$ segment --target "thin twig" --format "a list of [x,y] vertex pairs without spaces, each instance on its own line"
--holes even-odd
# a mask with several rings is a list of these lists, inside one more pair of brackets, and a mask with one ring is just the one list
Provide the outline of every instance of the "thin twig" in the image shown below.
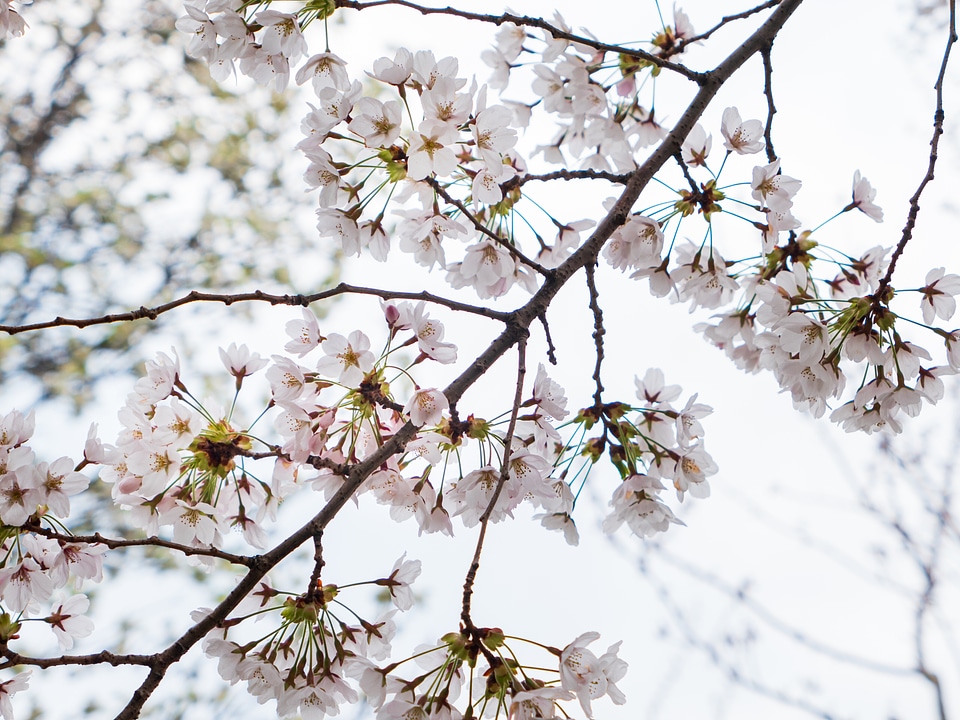
[[699,84],[704,82],[705,74],[694,71],[682,65],[671,62],[651,53],[618,45],[600,42],[594,38],[566,32],[540,18],[505,13],[501,15],[493,15],[470,12],[451,7],[439,8],[426,7],[406,0],[374,0],[370,2],[358,2],[354,0],[336,0],[336,7],[358,10],[387,6],[398,6],[412,9],[424,15],[446,15],[493,24],[498,26],[508,23],[526,27],[532,27],[544,30],[550,34],[553,38],[567,40],[573,43],[589,47],[599,51],[621,54],[673,71]]
[[350,294],[375,296],[379,298],[423,301],[443,306],[451,309],[505,322],[510,318],[509,313],[472,305],[435,295],[429,292],[405,292],[356,286],[341,282],[336,287],[316,293],[293,295],[279,295],[267,293],[259,290],[247,293],[225,294],[194,291],[174,300],[151,308],[143,307],[136,310],[83,319],[57,317],[49,321],[20,325],[0,325],[0,331],[12,335],[56,327],[85,327],[146,319],[155,320],[161,315],[184,305],[200,302],[220,303],[229,306],[236,303],[253,301],[266,302],[272,305],[307,306],[314,302],[336,296]]
[[548,361],[553,365],[557,365],[556,348],[553,342],[546,314],[545,312],[538,316],[538,317],[544,329],[545,337],[547,344],[547,353]]
[[681,50],[691,44],[707,39],[717,31],[726,25],[736,20],[743,19],[769,8],[775,7],[780,4],[781,0],[768,0],[768,1],[749,10],[733,15],[722,17],[720,21],[710,29],[698,35],[682,39],[678,47]]
[[598,301],[599,295],[595,281],[595,263],[589,263],[584,267],[589,296],[589,306],[594,316],[594,329],[592,335],[595,344],[596,358],[593,378],[595,382],[594,407],[598,412],[603,408],[602,396],[604,388],[601,379],[601,372],[604,355],[603,337],[606,333],[603,323],[603,315]]
[[1,669],[24,665],[46,668],[71,665],[76,666],[85,666],[97,664],[109,664],[113,666],[138,665],[151,667],[156,657],[155,655],[120,654],[104,651],[87,655],[72,656],[66,655],[54,658],[36,658],[19,654],[6,647],[0,646],[0,655],[8,660],[0,664]]
[[607,171],[585,169],[587,170],[561,170],[540,174],[525,174],[518,179],[518,183],[522,186],[528,182],[539,181],[545,182],[556,180],[591,179],[596,179],[605,180],[615,184],[625,184],[630,178],[630,173],[620,174]]
[[765,147],[767,158],[769,163],[773,163],[777,158],[773,145],[772,138],[772,130],[773,118],[777,111],[774,103],[772,87],[772,67],[771,54],[773,42],[771,39],[770,44],[761,49],[760,53],[763,61],[764,71],[764,92],[767,102],[767,118],[764,131]]
[[875,297],[883,298],[890,283],[898,260],[912,237],[919,211],[919,200],[925,188],[934,178],[934,171],[938,157],[939,138],[943,133],[944,118],[943,101],[943,86],[951,50],[958,38],[956,27],[956,0],[949,0],[950,12],[948,37],[935,86],[936,100],[936,107],[934,115],[934,129],[930,144],[931,148],[926,172],[919,186],[909,202],[909,209],[906,223],[901,238],[892,254],[887,271],[879,283]]
[[505,249],[517,260],[528,266],[543,276],[548,276],[553,272],[527,257],[511,242],[495,233],[478,220],[474,214],[460,201],[453,197],[433,178],[425,178],[429,185],[448,203],[456,207],[471,223],[477,230],[491,239],[499,246]]
[[101,544],[111,549],[115,549],[131,547],[160,547],[177,551],[189,556],[204,556],[219,559],[236,565],[251,566],[254,562],[251,557],[233,554],[214,548],[193,547],[165,540],[154,536],[134,540],[109,538],[103,536],[99,533],[82,536],[61,533],[42,527],[31,527],[30,531],[39,535],[62,542],[94,545]]
[[321,572],[324,565],[322,542],[323,530],[319,529],[313,538],[314,542],[314,568],[312,572],[306,593],[308,599],[316,598],[322,596],[321,587]]
[[475,628],[471,616],[471,600],[477,572],[479,568],[487,527],[503,488],[509,477],[510,463],[512,452],[512,444],[522,399],[523,386],[526,369],[526,339],[522,338],[518,343],[518,364],[516,388],[513,407],[504,443],[503,457],[499,479],[489,502],[479,520],[480,529],[474,554],[463,584],[461,620],[465,630],[469,631]]

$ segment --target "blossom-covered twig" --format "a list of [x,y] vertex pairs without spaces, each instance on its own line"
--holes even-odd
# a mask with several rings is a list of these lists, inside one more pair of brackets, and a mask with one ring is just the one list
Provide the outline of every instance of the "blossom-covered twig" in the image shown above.
[[479,232],[488,237],[518,260],[542,275],[549,275],[551,271],[526,256],[512,243],[496,234],[477,219],[475,215],[460,201],[452,197],[433,177],[426,180],[444,200],[458,209],[471,223]]
[[[414,10],[424,15],[438,14],[455,16],[465,19],[493,24],[499,26],[509,22],[519,26],[537,28],[545,31],[555,38],[565,40],[603,52],[610,52],[631,57],[677,73],[697,83],[704,83],[704,75],[679,64],[671,62],[653,54],[619,45],[604,43],[590,37],[574,34],[557,27],[541,18],[505,13],[501,15],[494,15],[470,12],[448,6],[443,8],[433,8],[416,4],[407,0],[374,0],[370,2],[359,2],[355,0],[336,0],[336,7],[360,10],[384,6],[400,6]],[[768,7],[777,3],[769,1]]]

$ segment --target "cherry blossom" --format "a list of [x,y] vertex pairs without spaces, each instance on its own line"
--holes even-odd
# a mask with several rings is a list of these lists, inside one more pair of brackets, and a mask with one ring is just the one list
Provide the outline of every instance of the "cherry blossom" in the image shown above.
[[375,356],[369,351],[370,342],[365,334],[358,330],[352,332],[348,338],[336,333],[332,333],[321,343],[321,347],[327,355],[318,361],[317,370],[324,374],[338,373],[337,381],[352,386],[358,385],[364,374],[372,370]]
[[435,389],[417,389],[413,394],[405,407],[404,412],[408,414],[414,424],[419,426],[428,425],[437,425],[441,420],[443,411],[448,410],[449,404],[442,392]]
[[751,154],[759,152],[764,148],[765,144],[762,138],[763,132],[763,124],[758,120],[742,121],[738,110],[734,107],[730,107],[723,111],[721,132],[725,140],[724,144],[728,151],[740,154]]
[[387,578],[379,580],[377,584],[387,587],[391,598],[395,606],[402,611],[409,610],[413,604],[413,595],[410,586],[421,573],[421,562],[417,560],[405,560],[405,554],[396,561],[391,572]]
[[876,191],[866,178],[862,177],[858,169],[854,175],[853,181],[852,202],[843,210],[847,211],[856,208],[878,223],[883,221],[883,210],[873,202],[876,196]]
[[12,696],[21,691],[27,689],[32,670],[28,670],[18,673],[10,680],[0,683],[0,715],[5,720],[14,720],[13,706],[11,700]]
[[930,325],[937,316],[946,321],[950,319],[956,311],[956,301],[954,296],[960,293],[960,276],[953,274],[945,274],[945,269],[941,267],[929,271],[926,276],[925,285],[921,290],[924,296],[921,302],[921,310],[924,323]]
[[89,606],[89,598],[85,595],[80,594],[72,596],[55,607],[50,615],[44,620],[51,625],[62,650],[68,650],[73,647],[75,639],[89,636],[92,632],[94,626],[92,621],[84,615]]

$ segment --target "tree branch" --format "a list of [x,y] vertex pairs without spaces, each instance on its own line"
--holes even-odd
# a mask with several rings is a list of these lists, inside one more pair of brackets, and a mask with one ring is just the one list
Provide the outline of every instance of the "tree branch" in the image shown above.
[[[555,38],[590,47],[598,51],[617,53],[650,63],[658,67],[673,71],[699,84],[704,80],[704,74],[689,69],[682,65],[671,62],[651,53],[622,46],[604,43],[590,37],[573,34],[560,29],[540,18],[505,13],[501,15],[493,15],[470,12],[451,7],[439,8],[432,8],[416,4],[407,0],[374,0],[370,2],[358,2],[354,0],[335,0],[337,7],[358,10],[387,6],[399,6],[414,10],[423,15],[445,15],[492,24],[499,26],[507,23],[544,30]],[[767,5],[777,4],[772,2]]]
[[504,322],[509,318],[509,314],[484,307],[476,306],[435,295],[429,292],[405,292],[363,287],[340,283],[335,287],[318,293],[294,295],[275,295],[258,290],[246,293],[227,294],[193,291],[177,299],[151,308],[143,307],[131,311],[84,319],[74,319],[59,317],[49,321],[20,325],[0,325],[0,331],[12,335],[56,327],[84,327],[145,319],[156,320],[160,315],[185,305],[201,302],[220,303],[227,306],[241,302],[265,302],[271,305],[307,306],[311,303],[341,295],[368,295],[388,299],[423,301],[446,307],[452,310],[464,312]]
[[909,201],[909,209],[906,223],[902,232],[902,236],[891,256],[887,270],[880,282],[875,297],[881,298],[889,286],[898,261],[912,237],[919,211],[920,198],[927,185],[934,179],[934,170],[937,162],[940,137],[943,133],[944,117],[943,102],[943,86],[951,50],[958,38],[956,27],[956,0],[949,0],[949,10],[950,8],[948,37],[935,86],[936,102],[933,133],[930,143],[931,148],[926,172],[919,186]]
[[[553,272],[529,301],[513,313],[489,315],[505,322],[506,327],[462,374],[443,390],[451,406],[486,372],[489,367],[515,344],[527,338],[529,325],[540,316],[566,282],[588,262],[596,257],[613,232],[624,223],[641,192],[656,173],[680,148],[683,141],[725,81],[754,54],[771,41],[803,0],[784,0],[758,29],[711,72],[703,76],[699,90],[673,129],[660,145],[630,177],[620,197],[584,244]],[[370,474],[391,456],[400,452],[416,434],[417,428],[408,421],[395,435],[364,461],[351,466],[343,484],[326,505],[315,517],[266,554],[252,558],[250,570],[229,595],[205,618],[191,627],[163,652],[159,653],[148,675],[116,720],[133,720],[138,717],[146,701],[159,685],[169,667],[176,662],[207,633],[225,620],[229,614],[272,568],[327,525]],[[296,301],[289,296],[274,296],[289,299],[288,304],[308,304],[310,296],[297,296]],[[369,295],[385,293],[389,297],[410,296],[380,291],[369,291]],[[353,7],[361,4],[339,0],[340,6]],[[265,299],[261,293],[245,299]],[[376,4],[390,4],[391,0]],[[485,315],[494,311],[478,312]]]
[[187,556],[203,556],[215,558],[237,565],[250,566],[252,562],[250,557],[225,552],[216,548],[205,548],[189,546],[165,540],[154,536],[134,540],[106,538],[98,532],[91,535],[82,536],[59,533],[43,527],[29,527],[30,531],[42,536],[67,543],[98,544],[104,545],[111,549],[131,547],[160,547],[177,551]]

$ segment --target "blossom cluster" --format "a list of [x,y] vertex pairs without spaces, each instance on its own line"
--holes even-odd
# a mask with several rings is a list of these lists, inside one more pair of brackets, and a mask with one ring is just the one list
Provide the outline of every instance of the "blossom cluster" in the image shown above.
[[[414,604],[410,585],[420,573],[420,563],[400,557],[387,578],[341,586],[319,582],[306,594],[283,593],[264,580],[235,610],[233,616],[208,634],[202,645],[207,656],[218,659],[218,671],[228,683],[246,682],[248,692],[261,703],[275,701],[279,717],[295,715],[310,720],[339,714],[343,706],[358,702],[362,694],[381,720],[408,720],[412,718],[459,720],[466,717],[554,718],[570,716],[559,704],[577,698],[586,716],[592,718],[592,701],[607,695],[618,705],[626,701],[616,682],[624,677],[628,665],[618,657],[619,642],[598,658],[587,646],[600,636],[596,633],[584,633],[561,650],[530,643],[551,653],[557,668],[552,672],[539,665],[523,665],[500,628],[471,628],[445,634],[437,644],[417,647],[410,657],[381,666],[390,657],[397,610],[408,610]],[[387,588],[395,608],[382,614],[376,621],[366,621],[342,600],[345,588],[364,584]],[[277,616],[276,629],[248,642],[235,639],[252,617],[263,623]],[[201,620],[209,610],[195,611],[195,620]]]
[[[516,285],[535,292],[545,274],[577,250],[594,221],[557,218],[527,192],[528,167],[537,160],[583,171],[630,173],[638,167],[646,149],[666,139],[668,130],[641,97],[698,40],[689,17],[677,8],[672,23],[654,37],[647,55],[620,53],[612,67],[606,52],[543,31],[504,22],[483,59],[493,70],[486,86],[458,75],[458,60],[404,48],[375,62],[365,85],[350,77],[345,60],[329,51],[311,56],[297,72],[297,83],[311,82],[317,101],[301,125],[305,136],[299,147],[310,163],[305,178],[309,188],[319,190],[318,229],[321,236],[337,240],[347,254],[367,253],[382,262],[395,244],[424,267],[442,269],[453,288],[472,287],[481,298],[500,297]],[[720,184],[728,158],[746,158],[766,149],[765,126],[730,107],[723,112],[720,127],[724,151],[719,168],[711,166],[712,135],[699,123],[683,139],[680,153],[683,175],[672,201],[652,198],[608,239],[602,253],[609,265],[647,282],[653,295],[720,312],[719,319],[699,327],[745,370],[770,370],[797,407],[818,416],[827,412],[847,429],[899,431],[902,415],[916,415],[923,401],[935,402],[942,393],[941,377],[958,369],[957,334],[930,325],[934,319],[949,320],[960,285],[955,276],[935,269],[921,288],[923,323],[943,339],[947,360],[938,365],[912,335],[906,338],[890,303],[899,292],[884,275],[887,252],[877,247],[858,258],[819,246],[820,227],[806,231],[792,208],[802,182],[783,173],[781,157],[747,169],[750,180]],[[246,23],[244,51],[251,57],[281,57],[293,62],[308,55],[299,24],[315,16],[282,15],[266,9],[245,20],[223,0],[190,5],[180,29],[194,33],[189,52],[223,68],[224,57],[239,57],[240,24]],[[756,243],[756,252],[733,264],[723,254],[713,218],[734,202]],[[535,110],[552,117],[558,128],[554,140],[523,153],[519,141]],[[871,184],[857,170],[850,203],[837,214],[857,209],[879,223],[884,217]],[[530,78],[531,102],[488,100],[491,89],[506,93],[518,75]],[[697,217],[707,225],[702,241],[679,240],[679,231]],[[530,216],[543,213],[557,236],[548,244]],[[559,34],[572,31],[558,14],[550,21]],[[749,184],[750,198],[737,199],[735,187]],[[389,193],[382,204],[373,201],[380,192]],[[664,241],[667,227],[673,226],[673,240]]]
[[[894,289],[886,251],[877,247],[856,258],[820,242],[829,222],[853,209],[882,222],[874,188],[857,170],[849,203],[811,230],[793,213],[802,185],[769,148],[769,127],[728,106],[719,121],[723,153],[713,153],[713,136],[684,110],[686,136],[660,123],[667,113],[653,103],[657,82],[691,79],[681,60],[699,38],[681,9],[655,34],[646,51],[611,52],[585,35],[575,36],[560,15],[537,29],[504,22],[484,60],[493,72],[485,84],[461,75],[457,59],[405,48],[377,60],[361,82],[331,50],[311,55],[303,28],[334,13],[335,2],[312,0],[292,14],[272,10],[269,1],[189,0],[176,27],[189,36],[187,50],[221,81],[239,72],[283,92],[292,77],[313,92],[298,147],[306,159],[305,185],[317,195],[317,230],[347,253],[385,261],[398,250],[482,299],[499,298],[517,288],[536,295],[559,277],[597,260],[648,285],[653,295],[719,314],[698,328],[746,371],[769,370],[797,407],[852,429],[898,431],[902,418],[943,397],[942,376],[960,371],[960,333],[934,326],[955,314],[960,277],[935,267],[917,289]],[[543,525],[579,543],[573,511],[599,460],[608,459],[619,474],[603,527],[648,537],[681,523],[663,497],[671,487],[679,500],[708,497],[717,466],[706,449],[702,420],[713,411],[694,394],[687,399],[655,369],[636,379],[635,401],[610,401],[599,384],[601,313],[597,309],[598,386],[592,403],[571,414],[565,391],[540,363],[531,389],[519,388],[492,419],[464,410],[464,398],[436,386],[437,366],[457,363],[458,349],[425,302],[383,301],[382,350],[370,328],[328,332],[309,308],[287,325],[286,353],[264,358],[240,345],[220,350],[236,392],[230,404],[207,404],[189,389],[176,352],[151,361],[118,414],[122,428],[113,444],[89,437],[82,464],[37,462],[29,446],[33,417],[14,412],[0,419],[0,642],[9,643],[27,619],[47,622],[65,650],[91,630],[85,595],[54,599],[71,578],[100,580],[102,544],[71,542],[65,524],[71,497],[88,487],[81,467],[97,465],[116,502],[151,539],[212,567],[232,528],[253,548],[265,548],[281,501],[308,488],[331,500],[350,481],[398,521],[414,520],[420,532],[453,535],[456,521],[467,529],[512,518],[524,504]],[[627,671],[616,643],[598,656],[587,647],[599,637],[587,632],[560,649],[472,625],[466,591],[460,628],[402,660],[391,660],[396,612],[412,608],[419,562],[400,558],[386,577],[340,586],[322,581],[319,558],[305,592],[282,591],[266,578],[205,637],[204,648],[227,682],[243,682],[259,702],[275,701],[279,715],[324,718],[365,696],[382,720],[500,716],[522,719],[570,717],[563,703],[576,700],[589,718],[595,698],[625,701],[617,684]],[[543,181],[578,179],[628,185],[664,141],[677,168],[657,167],[660,186],[646,188],[630,209],[613,196],[603,206],[623,219],[616,228],[555,209],[534,190]],[[364,584],[385,589],[396,608],[369,621],[345,604],[344,590]],[[264,410],[245,423],[237,399],[248,378],[259,374],[271,397]],[[547,116],[557,129],[551,141],[527,149],[524,136],[535,112]],[[906,323],[932,333],[945,344],[943,364],[907,334]],[[0,0],[0,36],[21,35],[25,25],[8,0]],[[9,697],[27,683],[23,673],[0,684],[0,716],[10,717]],[[894,304],[910,292],[920,293],[920,322],[902,316]],[[521,661],[520,643],[553,656],[548,663]],[[523,76],[530,80],[525,103],[507,97]],[[373,457],[368,477],[357,479],[350,472]],[[255,618],[270,626],[252,633]],[[766,149],[766,163],[749,159]]]
[[[163,353],[152,361],[119,415],[123,428],[114,445],[102,445],[97,462],[105,466],[101,478],[113,484],[114,502],[132,512],[136,524],[152,534],[170,525],[174,541],[192,547],[221,547],[224,529],[236,527],[254,547],[264,547],[264,521],[275,519],[277,505],[285,496],[308,484],[329,497],[344,484],[338,467],[367,458],[409,421],[420,429],[404,449],[371,474],[359,491],[388,507],[393,520],[415,519],[421,532],[453,534],[453,519],[474,527],[485,514],[493,524],[512,516],[523,501],[533,506],[543,526],[563,531],[569,543],[579,541],[573,517],[575,498],[593,466],[606,452],[625,477],[648,471],[653,483],[668,479],[682,501],[686,491],[699,498],[710,494],[707,479],[717,468],[704,449],[700,419],[712,411],[693,397],[679,411],[670,404],[680,396],[679,386],[664,386],[662,373],[651,370],[637,386],[638,404],[614,403],[582,410],[574,421],[562,423],[569,414],[564,391],[540,365],[511,437],[505,436],[505,414],[496,423],[471,414],[465,419],[452,415],[447,397],[438,389],[413,384],[402,403],[394,395],[424,362],[449,363],[456,359],[456,346],[444,340],[445,326],[426,311],[424,303],[390,302],[382,306],[389,340],[378,358],[371,350],[371,339],[361,331],[321,335],[317,317],[308,309],[287,324],[287,351],[299,359],[275,354],[270,362],[242,346],[222,351],[222,360],[240,388],[244,379],[265,367],[279,442],[266,441],[248,428],[235,427],[234,417],[211,413],[189,391],[180,376],[179,360]],[[656,499],[653,484],[641,496],[615,497],[611,528],[625,522],[642,536],[663,530],[677,518],[658,500],[655,514],[636,501]],[[414,347],[416,355],[405,367],[391,365],[396,352]],[[273,458],[274,466],[268,482],[255,467],[256,458]],[[464,466],[469,445],[476,446],[477,467]],[[312,368],[299,361],[317,350],[323,352]],[[587,439],[586,431],[599,422],[602,433]],[[503,453],[509,443],[509,461],[502,467]]]
[[[102,564],[103,545],[73,542],[58,533],[71,511],[70,499],[87,488],[90,479],[78,471],[70,458],[62,457],[52,462],[38,461],[28,442],[34,433],[34,415],[11,411],[0,418],[0,590],[0,647],[17,641],[24,622],[40,622],[49,626],[63,651],[72,648],[76,639],[90,635],[94,625],[86,615],[90,602],[85,594],[65,594],[68,587],[79,587],[86,579],[98,583],[103,579]],[[30,673],[29,669],[0,684],[0,717],[13,718],[10,696],[26,688]],[[88,450],[95,448],[95,442],[90,440]]]
[[[679,496],[707,497],[708,478],[717,468],[704,449],[702,419],[712,411],[693,396],[681,407],[672,406],[682,392],[653,370],[637,381],[637,402],[587,407],[570,420],[565,391],[541,365],[512,422],[470,416],[460,419],[441,390],[417,385],[415,378],[430,365],[455,362],[457,346],[444,340],[445,326],[420,303],[389,301],[382,304],[386,341],[378,356],[364,331],[322,334],[319,319],[308,309],[287,324],[286,354],[265,359],[241,345],[223,349],[220,356],[238,395],[252,376],[261,374],[272,394],[266,417],[272,417],[277,442],[236,419],[237,397],[226,411],[213,412],[189,390],[176,353],[161,353],[149,364],[118,414],[122,427],[113,445],[91,437],[84,462],[101,466],[101,479],[111,484],[113,498],[148,535],[166,536],[197,561],[211,566],[228,528],[237,528],[252,547],[263,548],[280,501],[307,486],[328,497],[344,485],[346,468],[371,456],[410,422],[415,436],[368,477],[356,494],[372,496],[397,522],[413,518],[422,532],[452,534],[455,518],[467,527],[510,518],[523,502],[532,506],[544,527],[562,531],[569,543],[579,542],[573,515],[576,498],[595,464],[606,454],[624,478],[614,493],[608,532],[625,523],[638,535],[651,535],[679,522],[658,494],[669,481]],[[220,674],[232,684],[241,680],[259,701],[275,700],[281,716],[325,717],[365,694],[383,719],[399,718],[416,706],[429,716],[462,717],[463,706],[522,717],[554,717],[559,703],[577,698],[589,716],[592,700],[607,694],[618,703],[624,698],[615,685],[626,669],[614,646],[598,658],[585,646],[596,637],[588,633],[554,654],[558,661],[556,677],[542,679],[517,662],[499,631],[466,627],[412,657],[428,670],[412,678],[394,674],[405,661],[376,665],[389,657],[395,622],[392,611],[374,621],[341,619],[342,587],[320,581],[318,577],[305,593],[280,592],[266,580],[205,640],[205,652],[219,660]],[[364,583],[386,589],[397,610],[408,610],[415,602],[409,586],[419,573],[419,562],[400,559],[386,577]],[[239,627],[254,616],[263,623],[274,617],[275,629],[244,642]],[[10,442],[22,444],[21,416],[11,414]],[[62,621],[80,612],[66,602],[54,615]],[[262,464],[273,462],[268,479]]]

